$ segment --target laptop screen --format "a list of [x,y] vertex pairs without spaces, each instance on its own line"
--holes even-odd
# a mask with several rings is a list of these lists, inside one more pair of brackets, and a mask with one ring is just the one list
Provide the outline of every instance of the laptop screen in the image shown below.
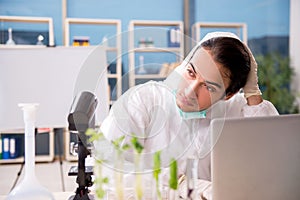
[[212,150],[212,175],[213,199],[218,200],[265,199],[279,199],[300,200],[300,115],[287,115],[233,119],[217,119],[212,121],[212,139],[214,146]]

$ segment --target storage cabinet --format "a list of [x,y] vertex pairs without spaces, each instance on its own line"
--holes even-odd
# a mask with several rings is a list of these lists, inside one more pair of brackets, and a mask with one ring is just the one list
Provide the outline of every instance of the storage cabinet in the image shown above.
[[[129,86],[131,87],[141,82],[138,80],[163,79],[169,74],[164,72],[163,65],[177,63],[183,60],[184,50],[183,45],[183,22],[179,21],[162,21],[132,20],[129,24],[128,31],[129,29],[128,38],[129,36],[128,45],[129,79]],[[156,56],[157,60],[154,60]],[[148,59],[154,59],[149,61]]]
[[[22,163],[24,160],[24,154],[25,150],[24,147],[25,145],[24,130],[20,129],[10,130],[0,132],[0,136],[2,145],[1,144],[2,152],[2,159],[0,159],[0,164],[13,163]],[[54,157],[54,133],[53,129],[47,128],[45,129],[38,129],[38,130],[35,136],[35,147],[36,145],[35,154],[36,154],[35,161],[38,162],[49,162],[53,161]]]

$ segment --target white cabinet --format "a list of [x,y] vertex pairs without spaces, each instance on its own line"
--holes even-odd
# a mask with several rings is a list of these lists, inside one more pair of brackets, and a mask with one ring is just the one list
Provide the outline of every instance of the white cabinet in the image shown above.
[[[102,71],[106,69],[105,48],[91,47],[66,47],[44,48],[0,48],[0,86],[5,85],[0,90],[0,97],[1,101],[0,108],[0,137],[5,136],[10,139],[13,136],[23,137],[24,130],[13,130],[19,127],[23,127],[24,123],[21,110],[17,105],[21,102],[36,102],[40,104],[37,115],[36,127],[50,127],[49,133],[37,134],[37,154],[36,161],[52,161],[54,157],[54,135],[51,127],[60,128],[67,127],[68,125],[67,117],[75,95],[84,88],[93,89],[98,100],[98,104],[96,112],[96,125],[100,124],[108,114],[109,109],[106,83],[107,79],[106,75],[102,76]],[[19,156],[15,158],[1,159],[0,163],[22,162],[23,158]],[[81,63],[89,63],[88,68],[85,64],[83,68]],[[93,60],[87,62],[87,56],[90,56],[88,60]],[[87,82],[85,77],[89,78]],[[20,147],[16,142],[16,146]],[[40,152],[38,148],[42,148]]]
[[139,80],[162,79],[166,77],[167,73],[161,73],[163,65],[167,63],[177,63],[183,60],[184,51],[183,44],[184,39],[183,34],[183,21],[163,21],[137,20],[133,20],[129,22],[128,34],[129,38],[128,45],[129,79],[129,88],[137,84]]
[[[121,31],[121,21],[116,19],[98,19],[78,18],[66,18],[65,21],[65,32],[64,36],[65,46],[69,46],[70,40],[70,26],[73,24],[93,25],[106,26],[115,26],[115,34],[113,37],[115,45],[113,46],[108,45],[106,49],[107,50],[107,54],[110,52],[115,52],[114,58],[113,59],[116,63],[116,68],[115,73],[108,73],[108,75],[107,75],[109,79],[116,79],[116,97],[118,98],[122,93],[122,56]],[[108,63],[108,65],[110,64],[112,63]]]

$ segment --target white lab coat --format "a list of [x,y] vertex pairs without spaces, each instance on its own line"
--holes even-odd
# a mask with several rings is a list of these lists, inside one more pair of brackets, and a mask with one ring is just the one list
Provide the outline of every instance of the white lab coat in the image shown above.
[[240,117],[272,115],[279,115],[273,104],[265,100],[258,105],[252,106],[248,106],[246,100],[242,94],[237,94],[227,101],[221,101],[217,104],[208,110],[207,117],[199,119],[190,119],[186,120],[181,117],[175,102],[175,98],[173,90],[164,82],[157,82],[151,81],[144,84],[136,86],[128,90],[113,106],[108,116],[101,125],[101,130],[107,139],[112,140],[116,139],[125,134],[125,143],[129,143],[133,133],[137,136],[144,147],[144,157],[145,165],[151,167],[153,153],[160,149],[163,166],[167,167],[171,158],[177,159],[178,165],[178,173],[182,175],[185,171],[186,160],[188,156],[195,156],[199,158],[198,171],[198,175],[200,179],[210,180],[210,143],[209,130],[211,119],[223,117]]

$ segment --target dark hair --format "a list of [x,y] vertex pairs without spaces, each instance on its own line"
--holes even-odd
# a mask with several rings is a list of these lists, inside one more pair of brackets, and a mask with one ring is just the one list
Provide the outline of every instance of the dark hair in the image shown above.
[[222,73],[230,72],[226,74],[230,78],[230,83],[226,91],[226,95],[230,95],[235,93],[239,91],[245,85],[250,71],[251,63],[250,56],[247,50],[241,41],[237,39],[228,37],[218,37],[207,40],[200,45],[206,50],[210,50],[214,61],[222,65],[225,69]]

